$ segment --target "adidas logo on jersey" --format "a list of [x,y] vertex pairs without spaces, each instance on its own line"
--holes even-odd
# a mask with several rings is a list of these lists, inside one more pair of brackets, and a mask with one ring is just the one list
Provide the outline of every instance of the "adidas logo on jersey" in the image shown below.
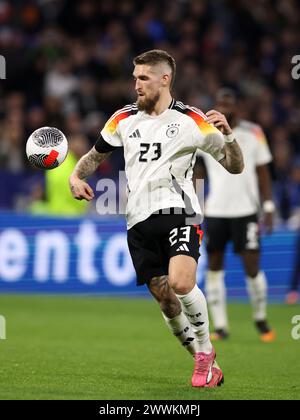
[[185,251],[189,252],[189,249],[187,245],[186,244],[182,244],[179,248],[176,249],[176,251]]
[[129,135],[129,138],[141,138],[141,137],[140,133],[138,129],[136,129],[133,133]]

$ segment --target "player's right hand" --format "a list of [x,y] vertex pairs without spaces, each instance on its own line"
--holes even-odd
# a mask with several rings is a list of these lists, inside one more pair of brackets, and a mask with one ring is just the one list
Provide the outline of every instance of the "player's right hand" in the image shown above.
[[209,110],[206,114],[207,118],[206,122],[213,125],[219,129],[224,135],[229,135],[233,132],[232,131],[231,127],[230,127],[225,115],[218,111],[213,109],[214,110]]
[[71,176],[69,179],[70,188],[72,194],[75,199],[80,200],[84,199],[88,201],[91,201],[94,197],[94,193],[91,187],[84,181],[77,177]]

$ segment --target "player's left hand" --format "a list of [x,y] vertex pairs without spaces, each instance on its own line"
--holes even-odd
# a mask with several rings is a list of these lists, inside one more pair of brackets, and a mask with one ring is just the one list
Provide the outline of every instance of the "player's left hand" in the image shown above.
[[273,232],[274,222],[274,213],[272,212],[265,212],[264,215],[264,228],[267,234],[271,234]]
[[225,115],[216,110],[211,110],[206,113],[207,118],[206,122],[213,125],[221,131],[224,135],[228,135],[232,133],[232,130],[228,123],[227,119],[226,119]]

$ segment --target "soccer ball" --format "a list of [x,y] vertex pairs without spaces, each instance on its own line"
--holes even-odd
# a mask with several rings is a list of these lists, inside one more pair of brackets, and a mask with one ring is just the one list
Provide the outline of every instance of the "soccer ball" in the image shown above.
[[41,127],[33,132],[27,140],[26,149],[26,154],[31,165],[37,168],[44,169],[53,169],[61,165],[67,156],[68,148],[68,143],[64,134],[58,129],[54,127]]

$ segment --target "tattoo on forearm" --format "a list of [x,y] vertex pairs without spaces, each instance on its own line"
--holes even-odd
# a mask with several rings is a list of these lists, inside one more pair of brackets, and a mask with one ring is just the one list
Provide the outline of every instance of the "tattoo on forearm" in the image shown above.
[[232,173],[239,173],[243,170],[244,164],[243,156],[240,147],[236,141],[234,140],[233,142],[225,144],[226,162],[226,166],[228,170]]
[[93,174],[103,160],[105,160],[111,153],[112,152],[104,153],[99,153],[94,149],[96,148],[92,148],[86,155],[82,156],[80,160],[77,163],[75,167],[74,172],[80,179],[84,179]]

